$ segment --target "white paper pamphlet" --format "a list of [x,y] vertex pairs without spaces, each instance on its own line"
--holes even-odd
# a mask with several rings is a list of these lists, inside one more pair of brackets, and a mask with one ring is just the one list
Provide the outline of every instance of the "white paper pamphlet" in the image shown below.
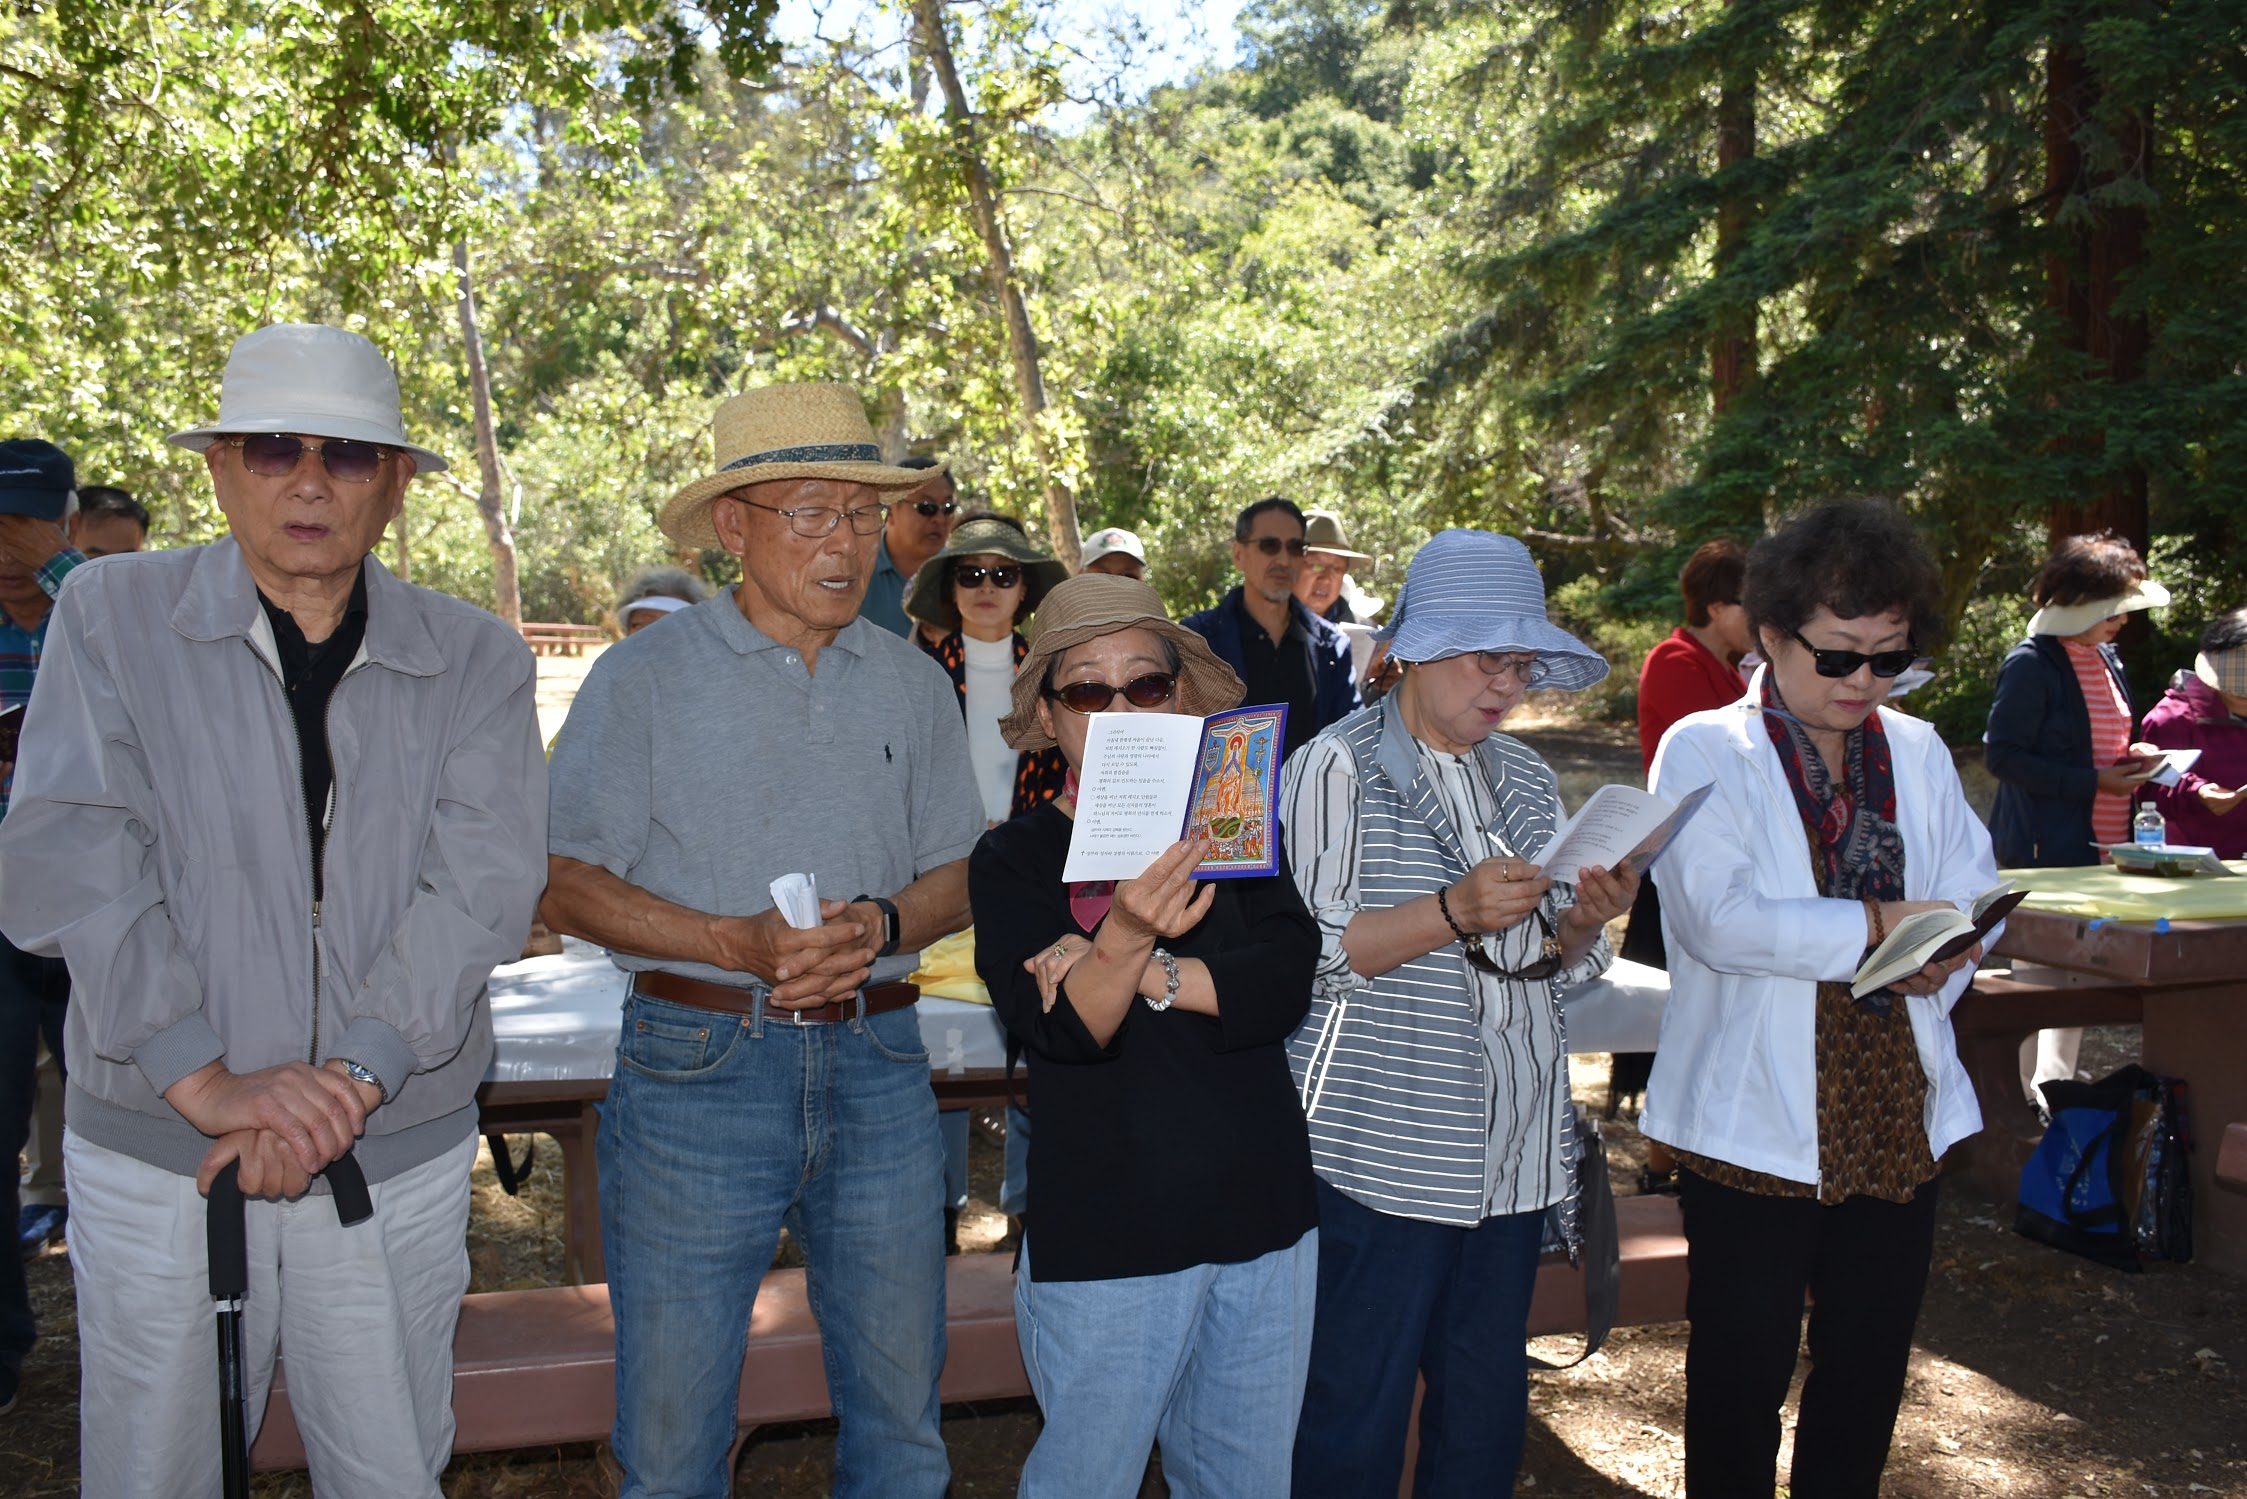
[[2183,773],[2191,769],[2203,752],[2197,748],[2162,750],[2157,757],[2149,757],[2149,763],[2130,778],[2136,781],[2166,787],[2173,787],[2180,783]]
[[1573,883],[1586,866],[1614,870],[1627,858],[1640,874],[1652,865],[1713,790],[1713,782],[1686,794],[1676,803],[1627,785],[1611,784],[1597,788],[1573,817],[1565,819],[1536,858],[1540,874],[1557,882]]
[[1177,714],[1103,713],[1090,716],[1070,848],[1063,875],[1066,882],[1136,879],[1173,844],[1194,833],[1207,838],[1210,850],[1194,874],[1203,879],[1273,874],[1277,869],[1276,831],[1279,753],[1286,711],[1284,705],[1243,706],[1203,719]]
[[821,924],[815,874],[792,873],[772,881],[769,887],[775,907],[789,926],[796,929],[811,929]]

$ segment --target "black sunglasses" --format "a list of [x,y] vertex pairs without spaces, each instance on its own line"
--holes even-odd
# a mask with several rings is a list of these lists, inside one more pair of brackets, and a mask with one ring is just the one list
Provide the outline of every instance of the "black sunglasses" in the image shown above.
[[1523,981],[1547,978],[1563,967],[1563,953],[1554,926],[1539,906],[1532,912],[1542,932],[1540,956],[1520,969],[1508,969],[1499,965],[1486,949],[1479,934],[1469,934],[1462,943],[1464,954],[1470,965],[1496,976]]
[[310,444],[290,434],[259,434],[230,437],[224,440],[241,451],[245,467],[251,472],[266,477],[281,477],[293,473],[307,448],[317,453],[329,476],[350,483],[370,483],[379,473],[386,450],[378,444],[356,440],[330,438]]
[[1869,663],[1874,676],[1891,679],[1907,671],[1918,657],[1916,646],[1909,645],[1901,649],[1874,653],[1818,648],[1803,637],[1798,630],[1789,629],[1788,634],[1812,654],[1817,675],[1828,678],[1846,678]]
[[1015,587],[1022,581],[1023,570],[1017,565],[1003,565],[992,567],[977,565],[959,565],[954,568],[953,579],[960,587],[979,588],[987,579],[993,587],[1004,590]]
[[1306,541],[1302,538],[1279,538],[1268,536],[1243,540],[1267,556],[1277,556],[1284,548],[1290,555],[1301,556],[1306,553]]
[[956,500],[949,500],[942,502],[923,499],[912,502],[913,507],[921,516],[932,518],[940,514],[945,515],[952,515],[958,506]]
[[1168,672],[1142,674],[1118,688],[1098,680],[1079,681],[1050,689],[1048,695],[1076,713],[1086,715],[1107,710],[1118,693],[1139,708],[1152,708],[1170,700],[1176,690],[1178,675]]

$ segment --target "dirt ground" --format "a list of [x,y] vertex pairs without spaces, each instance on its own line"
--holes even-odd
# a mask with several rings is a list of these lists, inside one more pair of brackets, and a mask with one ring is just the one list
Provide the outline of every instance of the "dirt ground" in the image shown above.
[[[1917,1331],[1910,1381],[1883,1492],[1892,1498],[2247,1495],[2247,1285],[2188,1264],[2124,1275],[2034,1244],[2011,1232],[2012,1211],[1955,1180],[1944,1191],[1932,1279]],[[1519,1493],[1669,1499],[1682,1494],[1684,1324],[1622,1329],[1585,1365],[1532,1379],[1530,1439]],[[67,1246],[54,1247],[28,1267],[44,1336],[27,1367],[21,1405],[0,1423],[0,1495],[62,1495],[76,1492],[75,1339]],[[543,1140],[521,1197],[505,1196],[485,1159],[478,1166],[469,1246],[476,1290],[555,1284],[562,1280],[559,1153]],[[944,1421],[958,1499],[1009,1494],[1039,1422],[1033,1405],[1026,1401],[947,1408]],[[455,1499],[607,1495],[598,1449],[577,1447],[456,1458],[445,1487]],[[742,1455],[735,1493],[794,1499],[826,1494],[832,1477],[833,1424],[814,1423],[759,1432]],[[1571,804],[1593,783],[1636,773],[1635,742],[1627,732],[1560,723],[1543,730],[1527,713],[1519,726],[1557,766]],[[1001,1160],[992,1127],[971,1135],[971,1205],[961,1233],[968,1252],[1006,1252],[1005,1221],[994,1208]],[[1629,1106],[1606,1130],[1617,1191],[1634,1191],[1644,1149]],[[2136,1057],[2137,1032],[2124,1026],[2087,1034],[2081,1065],[2094,1076]],[[1576,1058],[1574,1091],[1596,1109],[1606,1102],[1606,1057]],[[261,1475],[252,1491],[269,1499],[310,1493],[302,1474]],[[1573,1356],[1569,1338],[1532,1345],[1550,1359]],[[1167,1493],[1152,1466],[1142,1493]]]

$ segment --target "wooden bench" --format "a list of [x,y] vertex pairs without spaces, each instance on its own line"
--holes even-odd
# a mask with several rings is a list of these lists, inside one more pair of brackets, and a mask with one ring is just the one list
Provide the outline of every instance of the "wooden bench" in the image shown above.
[[[455,1341],[454,1394],[458,1453],[605,1440],[614,1422],[614,1325],[605,1284],[468,1295],[464,1300]],[[769,1272],[756,1300],[737,1404],[738,1444],[760,1425],[816,1419],[832,1414],[822,1356],[800,1269]],[[1014,1330],[1012,1256],[974,1253],[947,1260],[947,1358],[939,1388],[945,1403],[1014,1398],[1030,1394]],[[1616,1203],[1623,1250],[1618,1325],[1678,1320],[1685,1307],[1685,1248],[1677,1200],[1672,1197],[1635,1197]],[[1582,1329],[1582,1273],[1556,1257],[1540,1268],[1529,1327],[1534,1336]],[[261,1470],[303,1467],[303,1445],[289,1406],[284,1360],[276,1365],[271,1397],[254,1447],[253,1465]]]
[[1978,1190],[2004,1203],[2017,1196],[2020,1171],[2042,1137],[2043,1126],[2023,1092],[2020,1074],[2020,1044],[2041,1029],[2136,1023],[2143,1017],[2143,989],[2136,984],[2105,982],[2059,971],[2022,969],[2018,979],[2003,972],[1978,972],[1951,1015],[1960,1056],[1974,1087],[1983,1120],[1983,1130],[1962,1143],[1951,1158],[1952,1168],[1964,1170]]
[[536,654],[579,656],[587,645],[600,645],[606,638],[605,632],[597,626],[562,623],[541,623],[523,622],[518,627],[523,638]]

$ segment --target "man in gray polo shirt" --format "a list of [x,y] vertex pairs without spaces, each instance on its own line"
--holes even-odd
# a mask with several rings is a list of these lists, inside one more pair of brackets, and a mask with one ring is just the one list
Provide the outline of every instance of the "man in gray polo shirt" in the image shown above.
[[[629,975],[618,1060],[597,1143],[604,1242],[617,1330],[617,1455],[626,1473],[621,1495],[728,1495],[738,1373],[752,1304],[784,1223],[803,1249],[839,1427],[835,1495],[938,1499],[949,1482],[936,1396],[944,1346],[941,1146],[910,974],[919,947],[968,924],[964,860],[984,826],[954,689],[932,658],[857,615],[890,496],[925,482],[927,473],[883,466],[857,395],[844,385],[791,385],[735,396],[713,418],[719,472],[684,487],[663,510],[662,529],[686,547],[722,545],[742,560],[741,584],[607,650],[589,675],[553,750],[547,924],[607,945]],[[796,931],[774,910],[771,882],[794,873],[816,877],[822,925]]]

